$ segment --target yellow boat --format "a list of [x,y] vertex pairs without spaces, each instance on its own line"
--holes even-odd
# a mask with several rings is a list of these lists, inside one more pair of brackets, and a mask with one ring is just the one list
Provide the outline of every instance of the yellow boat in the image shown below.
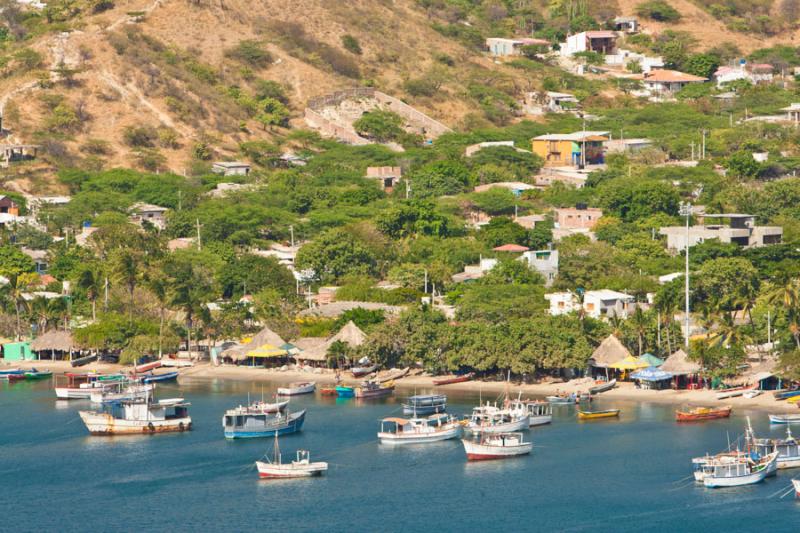
[[596,411],[578,411],[578,418],[582,420],[588,420],[604,418],[619,417],[620,409],[610,409],[612,410]]
[[800,402],[800,395],[796,396],[794,396],[787,399],[787,403],[796,403]]

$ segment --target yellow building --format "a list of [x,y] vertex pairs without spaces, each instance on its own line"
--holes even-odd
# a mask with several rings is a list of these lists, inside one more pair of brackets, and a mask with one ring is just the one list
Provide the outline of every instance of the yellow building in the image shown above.
[[604,160],[603,142],[608,141],[607,132],[598,132],[587,131],[568,134],[551,134],[535,137],[532,141],[532,151],[542,158],[546,167],[571,166],[581,167],[592,164],[602,164]]

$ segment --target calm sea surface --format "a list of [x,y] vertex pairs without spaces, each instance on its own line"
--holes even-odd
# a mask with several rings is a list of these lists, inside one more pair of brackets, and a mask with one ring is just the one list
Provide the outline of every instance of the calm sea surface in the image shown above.
[[[770,427],[765,414],[738,412],[730,420],[680,426],[673,421],[673,409],[667,406],[597,400],[592,408],[622,408],[620,421],[577,422],[573,407],[556,407],[553,425],[536,428],[529,433],[536,447],[532,456],[503,461],[468,464],[459,440],[428,445],[388,448],[375,440],[381,417],[400,414],[399,398],[411,391],[398,391],[398,398],[369,402],[308,396],[291,401],[294,408],[309,409],[303,432],[280,439],[285,459],[298,448],[311,449],[312,459],[329,462],[330,469],[325,477],[306,480],[261,481],[253,464],[273,444],[271,439],[225,441],[220,422],[225,409],[247,401],[247,391],[260,396],[261,384],[187,380],[178,385],[158,387],[160,398],[183,396],[192,402],[193,432],[155,436],[90,437],[76,412],[89,407],[88,401],[56,402],[49,383],[0,384],[0,486],[3,490],[1,530],[8,531],[319,531],[590,531],[781,532],[800,531],[800,504],[791,495],[781,499],[774,495],[790,485],[790,476],[800,477],[800,469],[785,471],[759,485],[734,489],[707,490],[691,481],[690,457],[722,449],[742,431],[745,414],[751,414],[757,434],[780,436],[786,429]],[[477,395],[449,394],[449,412],[466,414],[477,401]]]

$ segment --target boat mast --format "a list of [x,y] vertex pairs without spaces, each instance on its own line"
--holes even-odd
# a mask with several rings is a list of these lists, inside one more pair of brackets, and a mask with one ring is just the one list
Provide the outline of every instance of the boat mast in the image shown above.
[[276,464],[280,465],[282,464],[280,451],[279,447],[278,436],[278,430],[275,430],[275,437],[273,455],[273,463],[277,462]]

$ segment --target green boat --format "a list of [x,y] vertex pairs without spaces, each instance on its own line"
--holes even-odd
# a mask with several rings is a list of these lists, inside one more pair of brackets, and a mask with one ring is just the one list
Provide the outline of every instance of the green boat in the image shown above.
[[39,371],[34,368],[29,371],[25,372],[25,379],[28,381],[41,380],[50,378],[53,374],[52,371],[47,370],[43,371]]

